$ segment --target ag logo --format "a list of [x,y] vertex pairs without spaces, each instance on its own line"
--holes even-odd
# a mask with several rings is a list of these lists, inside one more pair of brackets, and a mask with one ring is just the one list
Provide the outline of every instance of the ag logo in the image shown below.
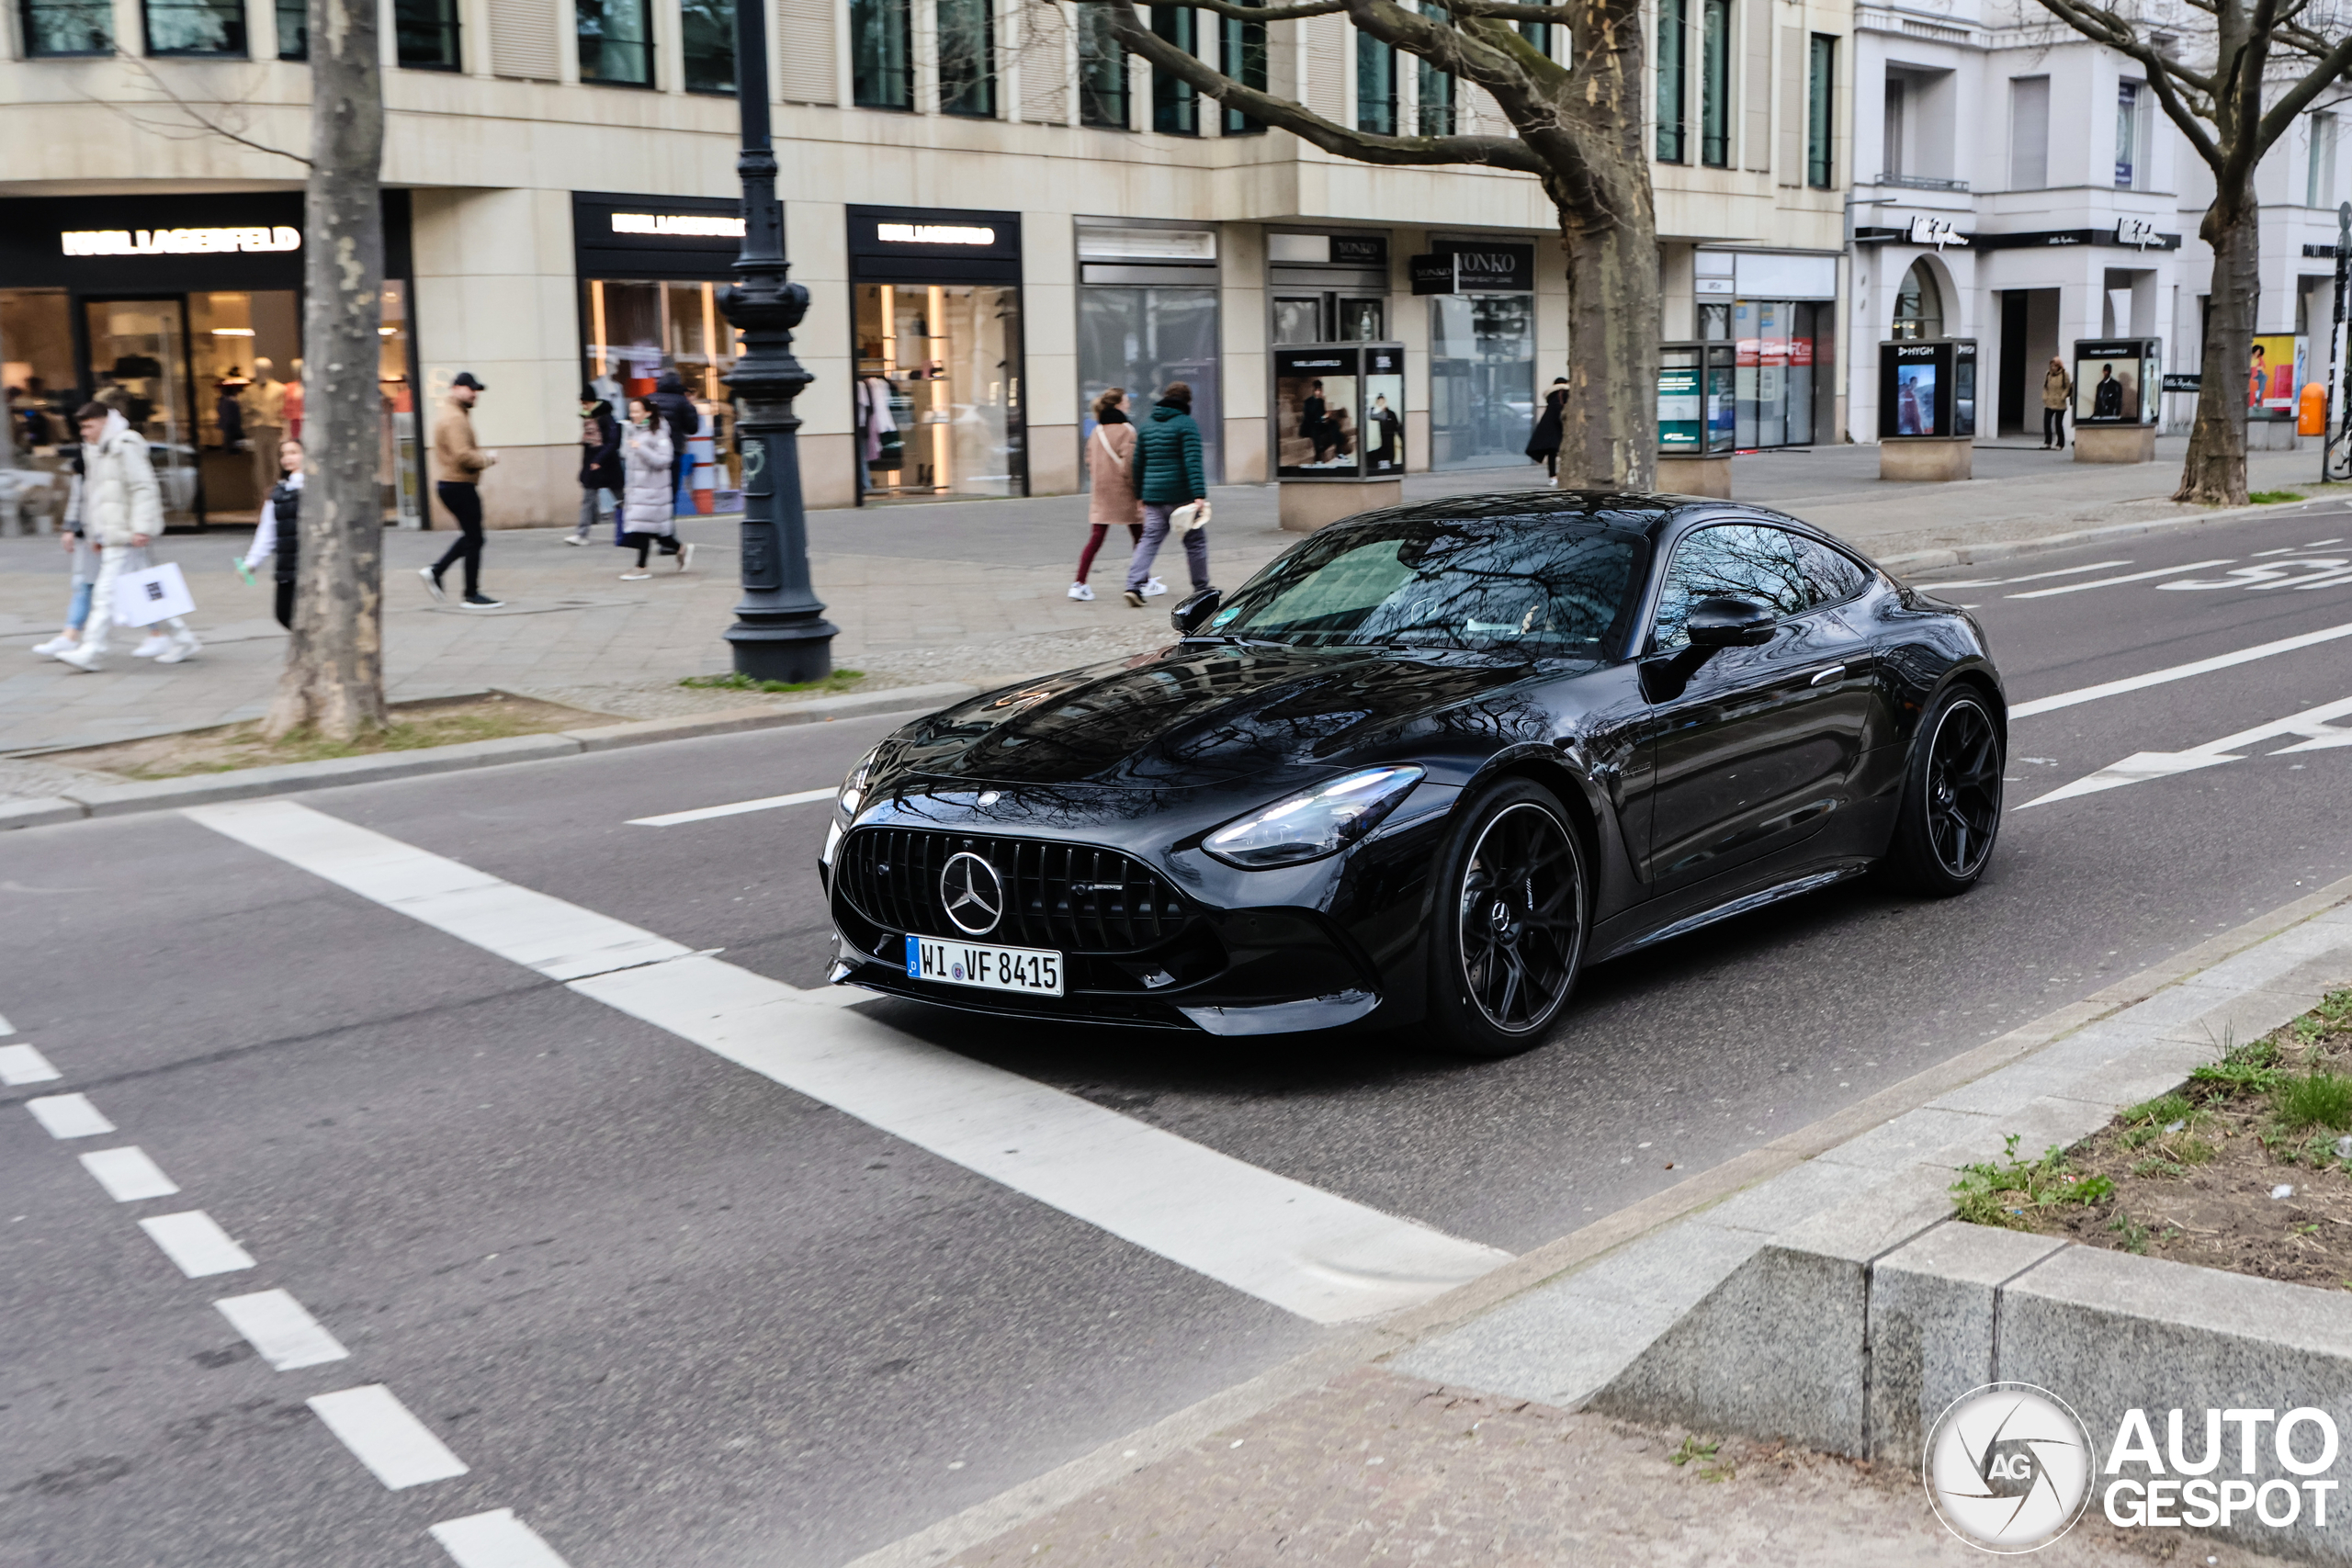
[[2008,1554],[2034,1551],[2056,1540],[2075,1525],[2089,1501],[2094,1461],[2086,1431],[2073,1410],[2054,1395],[2034,1385],[2004,1382],[1976,1389],[1953,1403],[1938,1420],[1928,1438],[1922,1475],[1931,1504],[1944,1525],[1963,1540],[1991,1552]]

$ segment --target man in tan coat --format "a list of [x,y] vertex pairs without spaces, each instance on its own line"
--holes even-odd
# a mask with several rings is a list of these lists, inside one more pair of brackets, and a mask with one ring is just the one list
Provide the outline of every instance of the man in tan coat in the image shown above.
[[419,569],[428,591],[437,601],[446,599],[442,578],[452,563],[464,562],[462,604],[473,608],[495,608],[503,604],[481,593],[480,573],[483,539],[482,513],[478,491],[479,474],[497,461],[497,453],[481,448],[475,439],[469,412],[485,388],[469,371],[458,374],[433,425],[432,445],[437,479],[436,495],[460,529],[460,537],[434,566]]
[[2043,449],[2052,449],[2054,436],[2055,449],[2064,450],[2065,446],[2065,416],[2073,397],[2074,384],[2061,359],[2053,356],[2049,363],[2042,388],[2043,420]]

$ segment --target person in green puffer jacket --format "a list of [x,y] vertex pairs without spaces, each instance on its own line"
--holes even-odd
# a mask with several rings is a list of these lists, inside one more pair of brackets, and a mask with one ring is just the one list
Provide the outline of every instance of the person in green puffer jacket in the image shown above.
[[[1148,415],[1139,423],[1131,465],[1137,495],[1143,504],[1144,534],[1132,557],[1125,595],[1129,606],[1142,608],[1156,555],[1170,532],[1172,513],[1186,503],[1207,505],[1201,431],[1191,414],[1192,390],[1186,382],[1170,382]],[[1182,543],[1194,592],[1210,587],[1205,525],[1185,531]]]

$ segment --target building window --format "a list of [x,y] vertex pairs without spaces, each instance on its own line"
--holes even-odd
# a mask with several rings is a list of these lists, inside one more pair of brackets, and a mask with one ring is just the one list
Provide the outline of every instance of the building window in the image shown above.
[[979,118],[994,118],[997,113],[997,80],[994,70],[993,0],[938,0],[936,10],[940,61],[939,106],[942,113]]
[[2010,148],[2010,189],[2040,189],[2047,186],[2050,85],[2049,76],[2013,78],[2010,84],[2011,132]]
[[1702,46],[1701,162],[1710,167],[1728,167],[1730,164],[1730,0],[1701,0]]
[[307,0],[275,0],[275,12],[277,58],[286,61],[302,61],[307,59]]
[[1935,339],[1943,336],[1943,309],[1939,287],[1925,260],[1915,262],[1898,285],[1890,336],[1898,340]]
[[[1155,68],[1152,73],[1152,129],[1159,132],[1191,136],[1199,132],[1198,95],[1193,85],[1169,72]],[[1150,7],[1151,32],[1188,54],[1196,52],[1197,14],[1186,6],[1158,6]]]
[[2310,118],[2311,147],[2307,183],[2306,205],[2312,208],[2325,208],[2333,205],[2335,187],[2335,164],[2338,134],[2336,115],[2320,111]]
[[1897,180],[1903,175],[1905,167],[1905,132],[1906,114],[1906,81],[1902,76],[1888,75],[1883,88],[1882,180]]
[[681,52],[686,90],[731,96],[736,91],[735,59],[735,0],[681,0]]
[[461,65],[458,0],[394,0],[396,59],[402,68],[457,71]]
[[1806,180],[1814,189],[1829,189],[1834,184],[1834,154],[1833,146],[1837,38],[1826,35],[1813,35],[1810,39],[1806,141]]
[[1356,36],[1357,91],[1356,129],[1377,134],[1394,134],[1397,128],[1397,100],[1395,49],[1361,31]]
[[[1222,70],[1227,76],[1253,90],[1265,91],[1269,81],[1266,29],[1264,24],[1227,17],[1221,18]],[[1221,128],[1225,136],[1263,133],[1266,126],[1235,108],[1223,109]],[[1261,4],[1263,0],[1246,0],[1251,4]]]
[[2118,188],[2136,188],[2141,159],[2140,94],[2142,85],[2132,82],[2119,83],[2116,122],[2116,154],[2113,184]]
[[243,0],[146,0],[144,14],[146,53],[156,56],[248,56]]
[[1552,42],[1553,24],[1546,22],[1534,22],[1522,20],[1516,24],[1521,36],[1539,53],[1548,59],[1552,58]]
[[851,25],[853,36],[853,98],[856,106],[907,110],[913,107],[912,67],[909,0],[851,0]]
[[21,0],[21,16],[27,57],[48,57],[112,53],[111,20],[113,9],[107,0]]
[[1659,0],[1657,44],[1657,119],[1656,157],[1661,162],[1687,163],[1686,121],[1688,0]]
[[[1447,72],[1427,61],[1419,60],[1417,74],[1417,119],[1419,135],[1427,136],[1453,135],[1457,124],[1455,79]],[[1422,13],[1442,26],[1450,23],[1452,15],[1442,6],[1424,0]]]
[[1131,128],[1127,59],[1111,27],[1111,17],[1104,6],[1080,6],[1079,35],[1080,120],[1082,125],[1125,130]]
[[575,0],[581,79],[584,82],[638,86],[652,86],[652,50],[649,0]]

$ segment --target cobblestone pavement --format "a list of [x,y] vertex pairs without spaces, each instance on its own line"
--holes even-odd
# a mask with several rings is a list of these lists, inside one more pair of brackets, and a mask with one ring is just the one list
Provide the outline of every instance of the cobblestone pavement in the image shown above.
[[[1461,1393],[1366,1367],[1272,1407],[1113,1484],[944,1561],[957,1568],[1007,1568],[1024,1563],[1114,1563],[1125,1568],[1352,1568],[1392,1562],[1429,1568],[1862,1568],[1983,1563],[1986,1554],[1950,1535],[1932,1515],[1916,1474],[1769,1444],[1726,1440],[1712,1461],[1670,1461],[1688,1434]],[[2175,1531],[2128,1536],[2093,1515],[2032,1561],[2056,1568],[2120,1568],[2159,1561],[2230,1565],[2264,1561],[2200,1541],[2188,1552]]]

